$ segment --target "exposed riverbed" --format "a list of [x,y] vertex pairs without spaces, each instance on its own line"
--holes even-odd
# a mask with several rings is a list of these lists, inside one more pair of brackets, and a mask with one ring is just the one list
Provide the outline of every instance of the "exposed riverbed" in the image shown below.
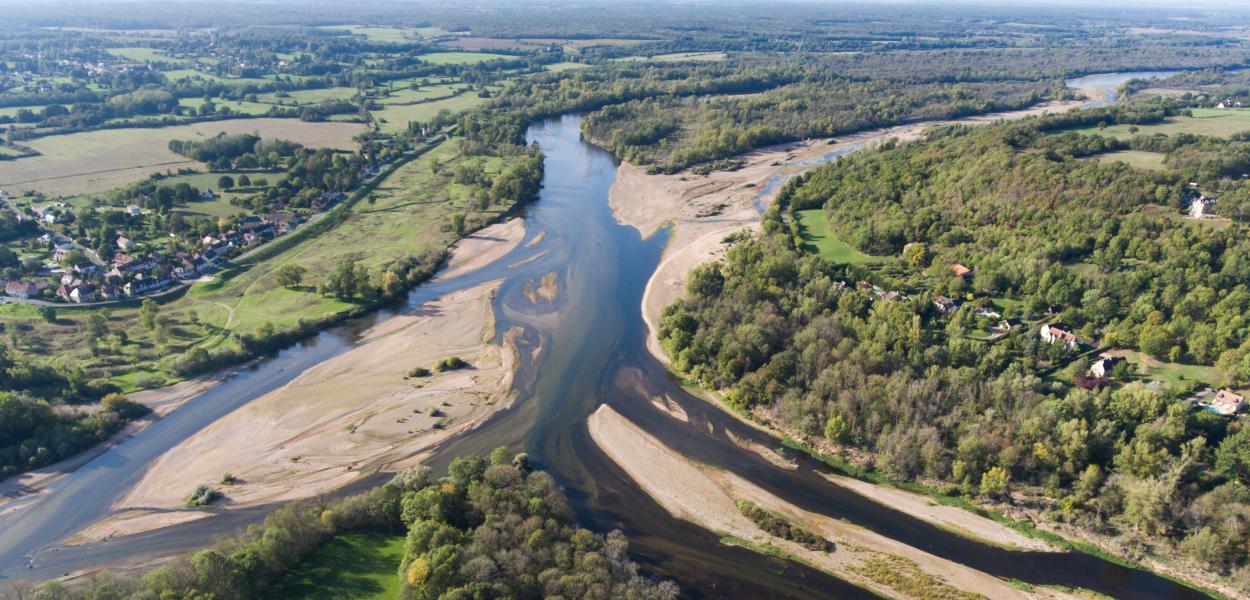
[[[484,267],[417,288],[403,306],[322,334],[213,387],[134,438],[110,450],[54,483],[48,491],[0,518],[0,572],[5,576],[49,577],[102,564],[118,564],[197,547],[259,518],[266,506],[238,510],[134,536],[65,548],[60,542],[106,516],[162,454],[234,410],[287,383],[301,373],[355,347],[361,333],[397,315],[412,313],[434,298],[501,279],[494,303],[498,332],[518,328],[517,402],[470,431],[435,448],[431,463],[441,467],[456,455],[507,445],[529,452],[532,460],[558,477],[587,525],[598,530],[621,528],[632,540],[634,553],[651,572],[675,578],[692,597],[858,598],[875,594],[811,568],[718,543],[718,535],[670,515],[594,444],[585,423],[603,403],[677,453],[745,481],[803,511],[849,522],[929,554],[999,578],[1084,587],[1120,598],[1194,598],[1202,595],[1165,579],[1083,554],[1012,551],[970,540],[834,484],[815,461],[791,455],[789,469],[747,448],[776,448],[777,441],[682,390],[646,348],[647,329],[640,308],[644,288],[660,260],[668,230],[644,239],[637,229],[617,223],[606,201],[618,167],[609,154],[580,140],[578,116],[532,125],[526,138],[540,144],[547,158],[542,198],[526,210],[524,242]],[[367,474],[349,489],[378,482]],[[664,398],[669,410],[658,408],[655,398]]]

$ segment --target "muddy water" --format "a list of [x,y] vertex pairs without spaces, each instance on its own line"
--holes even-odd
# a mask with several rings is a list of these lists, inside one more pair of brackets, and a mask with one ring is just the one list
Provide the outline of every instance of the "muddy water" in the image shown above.
[[[500,278],[505,279],[496,300],[501,332],[514,325],[524,328],[523,359],[518,379],[521,400],[472,432],[441,447],[434,464],[442,467],[455,455],[506,445],[528,452],[534,463],[553,473],[566,488],[580,516],[594,530],[623,529],[632,539],[634,553],[650,572],[676,579],[689,597],[861,598],[874,595],[812,569],[720,544],[714,534],[668,516],[593,445],[584,419],[604,402],[690,458],[740,474],[799,507],[855,523],[943,557],[1004,577],[1093,589],[1118,598],[1190,598],[1203,596],[1165,579],[1081,554],[1012,552],[964,539],[837,487],[820,476],[820,466],[802,458],[797,471],[786,471],[730,442],[728,432],[773,448],[778,443],[682,391],[645,349],[646,328],[639,311],[642,292],[659,259],[666,234],[647,239],[614,221],[606,201],[616,166],[609,154],[580,140],[578,117],[567,117],[531,126],[527,136],[541,145],[547,158],[542,198],[527,209],[527,243],[490,266],[467,276],[420,287],[402,308],[320,335],[313,343],[290,349],[221,385],[168,416],[149,431],[108,452],[62,480],[25,510],[0,517],[0,570],[6,576],[46,577],[91,565],[197,547],[258,518],[260,510],[242,512],[103,543],[65,548],[56,543],[106,514],[151,461],[176,443],[238,406],[282,384],[301,371],[351,346],[358,330],[448,292]],[[555,272],[560,286],[552,303],[525,294],[525,286]],[[691,422],[681,423],[655,409],[646,398],[661,394],[682,405]]]

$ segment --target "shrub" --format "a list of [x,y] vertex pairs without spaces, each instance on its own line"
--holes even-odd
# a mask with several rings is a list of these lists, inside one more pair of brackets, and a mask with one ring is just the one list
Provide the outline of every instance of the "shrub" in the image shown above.
[[462,359],[456,356],[452,356],[441,361],[436,365],[436,369],[441,372],[461,369],[467,367],[468,363]]
[[192,493],[184,501],[183,506],[188,509],[197,507],[210,505],[217,500],[225,497],[220,491],[206,484],[203,483],[198,485]]
[[416,378],[427,377],[431,375],[431,371],[429,369],[422,367],[416,367],[408,372],[407,377],[410,378]]

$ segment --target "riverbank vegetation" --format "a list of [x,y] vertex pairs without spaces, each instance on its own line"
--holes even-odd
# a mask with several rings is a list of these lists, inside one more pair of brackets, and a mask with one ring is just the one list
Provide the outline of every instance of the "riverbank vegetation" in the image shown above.
[[[1084,123],[1140,125],[1163,120],[1183,109],[1165,101],[984,127],[951,127],[931,132],[927,142],[895,145],[838,160],[788,184],[766,216],[760,237],[734,245],[723,262],[697,267],[687,281],[688,298],[666,310],[659,336],[677,368],[724,392],[727,401],[805,439],[858,457],[863,466],[895,478],[943,481],[950,492],[1016,503],[1047,519],[1186,559],[1244,582],[1246,536],[1238,524],[1250,501],[1240,463],[1246,434],[1241,420],[1197,409],[1189,397],[1208,385],[1242,389],[1250,375],[1242,366],[1250,334],[1242,319],[1246,276],[1239,271],[1249,253],[1242,200],[1250,190],[1240,174],[1246,141],[1189,135],[1139,135],[1123,145],[1166,153],[1167,171],[1142,171],[1119,164],[1074,160],[1107,150],[1104,137],[1078,133]],[[860,252],[889,258],[877,266],[832,260],[809,249],[797,224],[800,212],[821,209],[831,232]],[[1101,350],[1122,357],[1132,350],[1167,363],[1214,366],[1206,377],[1178,377],[1159,383],[1138,375],[1133,363],[1089,374]],[[1216,229],[1183,213],[1203,193],[1221,197],[1218,215],[1233,225]],[[1059,322],[1073,342],[1042,340],[1038,328]]]
[[473,455],[453,460],[446,477],[435,480],[426,467],[405,471],[381,487],[332,503],[294,503],[276,511],[246,533],[134,577],[99,572],[72,586],[51,582],[42,585],[39,597],[109,599],[157,597],[212,597],[224,600],[261,597],[320,598],[540,598],[662,600],[677,599],[678,589],[670,582],[645,579],[628,556],[628,541],[618,532],[600,535],[578,527],[564,494],[548,474],[531,469],[523,456],[501,448],[491,453],[489,461]]

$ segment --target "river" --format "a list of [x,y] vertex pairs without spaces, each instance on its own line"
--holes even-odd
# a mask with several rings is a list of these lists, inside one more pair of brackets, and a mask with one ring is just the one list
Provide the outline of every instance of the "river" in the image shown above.
[[[362,329],[452,291],[504,278],[495,302],[501,332],[515,325],[526,331],[521,344],[543,350],[537,362],[523,362],[517,378],[520,400],[476,429],[441,446],[433,463],[440,468],[456,455],[507,445],[528,452],[534,464],[551,472],[565,488],[584,523],[600,532],[619,527],[630,537],[634,554],[649,572],[676,579],[689,597],[867,598],[875,595],[811,568],[720,544],[716,535],[668,515],[597,449],[587,433],[585,418],[604,402],[689,458],[739,474],[798,507],[850,521],[926,551],[1001,577],[1088,588],[1120,598],[1199,598],[1204,596],[1163,578],[1079,553],[1012,552],[966,539],[842,489],[820,475],[822,466],[800,457],[797,471],[784,470],[730,441],[729,434],[775,448],[776,441],[683,391],[647,351],[640,306],[643,289],[659,260],[666,232],[642,240],[637,230],[617,224],[606,202],[617,166],[609,154],[580,140],[580,117],[568,116],[532,125],[526,136],[544,149],[546,172],[540,199],[525,209],[527,242],[485,269],[415,289],[402,306],[321,334],[308,343],[290,348],[212,388],[136,436],[62,478],[20,510],[0,515],[0,575],[41,578],[124,558],[150,556],[198,547],[258,519],[265,508],[240,511],[148,533],[93,544],[64,547],[57,543],[107,514],[152,461],[190,435],[239,406],[283,384],[302,371],[351,347]],[[560,291],[553,305],[535,305],[523,294],[523,285],[553,271],[559,275]],[[670,397],[689,414],[689,423],[676,420],[654,408],[646,398],[659,395]],[[375,476],[351,488],[377,483]]]

